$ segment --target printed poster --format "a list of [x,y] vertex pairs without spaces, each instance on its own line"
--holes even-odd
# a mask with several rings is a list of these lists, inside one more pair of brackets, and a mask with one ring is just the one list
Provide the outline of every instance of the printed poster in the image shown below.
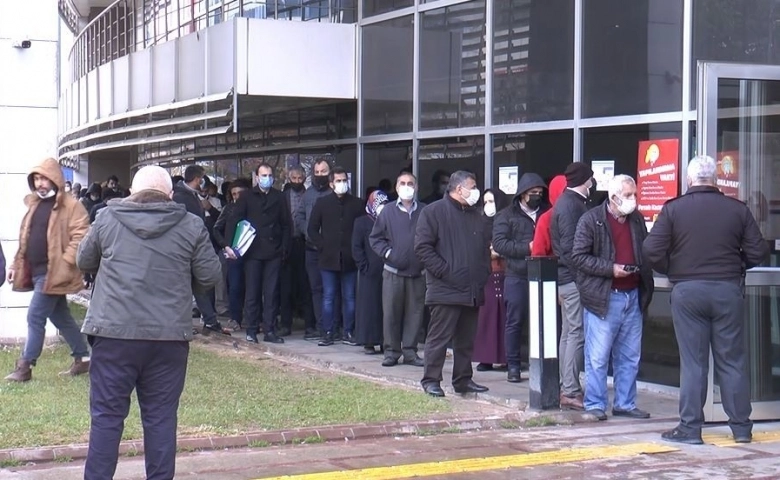
[[519,170],[518,166],[503,166],[499,168],[499,189],[508,195],[516,195],[518,182]]
[[646,222],[655,222],[665,202],[677,196],[679,182],[678,175],[679,139],[661,139],[659,140],[640,141],[638,150],[637,203],[639,212],[643,214]]
[[591,167],[594,173],[594,178],[596,182],[596,191],[608,191],[608,183],[611,181],[615,174],[615,160],[591,160]]
[[734,198],[738,198],[739,192],[738,156],[738,151],[727,151],[718,153],[717,166],[717,185],[722,192],[726,195]]

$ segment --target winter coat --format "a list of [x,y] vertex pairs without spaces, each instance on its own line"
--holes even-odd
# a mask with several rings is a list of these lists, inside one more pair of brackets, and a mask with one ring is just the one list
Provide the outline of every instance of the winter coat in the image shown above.
[[418,202],[416,208],[411,214],[401,210],[397,203],[393,202],[386,205],[374,224],[370,239],[372,249],[379,257],[383,259],[386,265],[399,276],[415,278],[422,275],[423,267],[414,250],[414,244],[416,228],[421,212],[426,204]]
[[550,234],[553,252],[558,259],[558,285],[563,285],[573,282],[575,278],[574,266],[571,257],[576,228],[580,217],[588,211],[587,199],[575,191],[566,188],[553,207],[550,222]]
[[348,272],[355,271],[357,267],[352,255],[352,236],[355,220],[365,214],[364,202],[350,194],[346,194],[340,197],[332,193],[320,198],[314,206],[308,226],[308,238],[318,252],[318,265],[320,269],[334,271]]
[[230,246],[238,223],[243,220],[247,220],[256,230],[256,236],[244,257],[259,260],[268,260],[278,257],[283,257],[290,251],[291,233],[290,216],[287,203],[282,192],[271,187],[266,193],[257,187],[243,192],[231,209],[225,230],[225,237],[220,240],[219,248]]
[[193,288],[206,291],[217,283],[221,275],[220,262],[210,243],[208,233],[201,219],[187,212],[184,206],[172,201],[164,194],[146,189],[125,199],[111,201],[95,222],[79,247],[77,260],[79,267],[88,272],[97,272],[92,300],[82,330],[87,335],[132,340],[184,341],[192,339],[192,300]]
[[[533,245],[531,251],[531,256],[553,256],[553,251],[550,233],[550,224],[552,216],[552,208],[537,218],[536,227],[533,240]],[[566,179],[564,175],[558,175],[550,182],[549,189],[549,198],[551,203],[554,207],[566,187]]]
[[33,215],[42,200],[35,192],[33,178],[35,174],[43,175],[54,183],[57,189],[55,204],[49,217],[47,242],[48,248],[48,258],[47,273],[42,292],[51,295],[61,295],[77,293],[84,288],[83,277],[76,264],[76,253],[79,244],[89,229],[89,219],[86,211],[80,202],[64,190],[65,180],[59,164],[54,158],[48,158],[32,170],[28,177],[28,184],[32,193],[26,196],[25,201],[28,211],[22,221],[19,237],[19,248],[14,258],[12,268],[14,272],[13,291],[32,291],[34,287],[29,263],[26,259],[26,253],[29,241],[30,225]]

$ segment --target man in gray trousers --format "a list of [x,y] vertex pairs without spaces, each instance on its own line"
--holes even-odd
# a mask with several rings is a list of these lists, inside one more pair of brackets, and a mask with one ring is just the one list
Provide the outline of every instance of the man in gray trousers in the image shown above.
[[370,238],[371,248],[385,261],[382,288],[384,353],[383,366],[390,367],[395,366],[403,353],[404,364],[421,367],[425,364],[417,354],[417,338],[423,319],[426,286],[422,265],[414,251],[414,240],[417,222],[424,204],[416,201],[416,176],[404,171],[397,179],[396,187],[399,197],[397,201],[386,206],[375,222]]
[[689,189],[684,195],[666,203],[643,246],[644,261],[656,271],[667,275],[674,285],[671,296],[672,314],[681,362],[679,405],[680,421],[677,427],[661,435],[667,441],[702,445],[701,430],[704,420],[703,405],[707,397],[710,346],[719,383],[722,401],[736,443],[749,443],[752,439],[751,407],[746,352],[744,346],[744,270],[757,266],[768,258],[769,249],[750,210],[743,202],[726,196],[716,187],[716,161],[709,156],[696,156],[689,164],[687,171]]

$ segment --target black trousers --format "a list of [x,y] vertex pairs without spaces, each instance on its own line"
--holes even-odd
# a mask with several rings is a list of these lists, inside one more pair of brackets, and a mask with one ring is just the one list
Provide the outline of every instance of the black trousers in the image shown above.
[[679,429],[688,435],[700,435],[704,419],[703,408],[707,395],[710,346],[712,351],[716,378],[718,379],[723,407],[729,418],[729,425],[735,435],[749,434],[752,430],[749,376],[747,368],[747,354],[744,343],[744,301],[742,289],[737,282],[713,281],[686,281],[677,283],[673,288],[671,296],[672,313],[675,333],[679,347],[681,365],[679,403],[680,417]]
[[424,353],[424,376],[421,382],[423,386],[433,383],[440,383],[442,379],[442,372],[446,357],[447,344],[452,343],[454,361],[452,379],[452,385],[458,387],[466,384],[472,379],[473,373],[471,362],[478,319],[478,307],[473,307],[450,305],[430,305],[431,316],[426,339]]
[[245,258],[244,262],[245,282],[245,306],[244,323],[247,329],[247,334],[257,334],[259,325],[262,317],[263,333],[268,334],[275,332],[276,320],[279,308],[279,289],[281,266],[281,257],[267,260],[259,260],[251,258]]
[[119,445],[123,434],[124,422],[129,412],[132,391],[136,390],[143,425],[146,478],[150,480],[169,480],[174,478],[175,472],[177,417],[179,401],[185,382],[189,345],[187,341],[164,341],[124,340],[89,336],[89,342],[92,346],[90,373],[90,401],[91,423],[88,451],[84,476],[84,480],[104,480],[113,478],[117,467]]
[[300,308],[301,315],[304,319],[306,331],[316,331],[316,321],[313,309],[312,294],[306,267],[306,252],[304,239],[301,237],[293,240],[291,250],[287,260],[282,266],[280,285],[280,311],[281,315],[280,326],[291,329],[296,307]]

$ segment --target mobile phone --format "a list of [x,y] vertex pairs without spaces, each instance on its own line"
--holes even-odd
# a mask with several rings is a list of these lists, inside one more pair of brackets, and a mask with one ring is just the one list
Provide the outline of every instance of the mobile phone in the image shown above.
[[640,266],[636,265],[623,265],[623,270],[629,273],[638,273],[640,270]]

